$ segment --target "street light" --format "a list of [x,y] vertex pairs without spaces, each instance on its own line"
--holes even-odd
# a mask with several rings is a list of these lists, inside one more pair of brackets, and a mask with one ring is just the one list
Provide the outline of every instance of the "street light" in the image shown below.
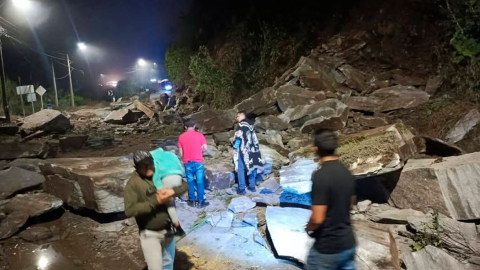
[[26,10],[32,7],[32,2],[29,0],[12,0],[13,5],[18,8],[22,10]]
[[144,59],[140,58],[139,60],[138,58],[138,64],[141,68],[142,67],[147,65],[147,63]]
[[80,50],[85,51],[87,48],[86,44],[82,42],[79,42],[77,45]]

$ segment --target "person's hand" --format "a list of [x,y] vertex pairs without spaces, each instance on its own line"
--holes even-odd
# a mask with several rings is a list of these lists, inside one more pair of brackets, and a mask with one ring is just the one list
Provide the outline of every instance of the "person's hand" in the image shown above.
[[166,189],[161,189],[157,191],[156,196],[158,203],[163,204],[168,201],[173,197],[175,193],[173,189],[169,188],[164,188]]

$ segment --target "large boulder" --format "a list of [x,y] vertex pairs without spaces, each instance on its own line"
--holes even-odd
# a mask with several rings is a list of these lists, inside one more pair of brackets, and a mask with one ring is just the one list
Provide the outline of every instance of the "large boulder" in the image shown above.
[[475,268],[467,263],[462,263],[451,256],[443,250],[430,245],[419,251],[411,253],[404,257],[404,262],[408,270],[470,270],[478,269],[478,267]]
[[12,213],[18,211],[28,213],[30,217],[39,216],[43,214],[62,207],[63,203],[61,200],[52,195],[44,193],[37,193],[33,194],[19,194],[9,201],[5,208],[5,213]]
[[123,197],[124,187],[134,171],[133,162],[125,157],[110,157],[106,158],[73,158],[55,159],[49,160],[49,163],[41,164],[40,168],[47,179],[44,184],[44,190],[49,193],[59,198],[67,204],[73,207],[80,208],[86,208],[94,210],[100,213],[111,213],[124,211],[124,204]]
[[234,136],[234,131],[232,130],[233,131],[217,133],[213,134],[213,139],[217,146],[218,145],[230,145],[232,144],[232,140]]
[[294,85],[288,85],[281,87],[277,90],[276,95],[278,105],[282,111],[301,105],[307,105],[312,104],[318,101],[321,101],[325,99],[325,93],[321,91],[310,91]]
[[330,59],[331,61],[318,61],[314,59],[307,57],[302,57],[296,67],[295,71],[291,74],[294,78],[298,78],[302,87],[315,91],[322,91],[335,93],[336,89],[340,88],[341,86],[346,80],[345,76],[340,72],[337,69],[343,62],[338,59]]
[[337,152],[342,162],[351,170],[354,175],[379,174],[394,171],[400,169],[407,160],[415,155],[417,151],[414,140],[414,136],[403,124],[399,123],[398,124],[381,127],[374,129],[368,130],[355,134],[344,136],[340,138],[340,143]]
[[30,189],[39,186],[46,181],[45,180],[44,176],[35,172],[16,167],[12,167],[6,170],[0,171],[0,199],[4,199],[9,197],[14,194],[24,190]]
[[291,123],[293,127],[300,127],[303,134],[304,133],[308,133],[317,128],[328,128],[334,130],[342,129],[346,124],[348,117],[348,107],[340,101],[335,99],[329,99],[309,105],[305,105],[287,109],[280,117],[284,121]]
[[133,123],[137,122],[141,115],[132,111],[132,110],[125,108],[117,110],[111,112],[110,114],[105,117],[104,122],[112,124],[126,124]]
[[456,143],[462,140],[469,131],[473,128],[480,123],[480,114],[478,110],[475,109],[471,109],[464,117],[462,117],[448,133],[446,136],[447,141],[450,143]]
[[49,109],[45,109],[24,118],[23,123],[20,129],[22,135],[26,136],[36,132],[40,130],[46,133],[64,133],[73,127],[72,126],[68,118],[58,111]]
[[260,150],[262,158],[265,163],[272,164],[272,165],[274,169],[279,169],[284,165],[288,164],[289,163],[289,159],[281,155],[280,153],[273,149],[269,147],[264,145],[260,145]]
[[271,108],[276,102],[275,89],[270,87],[263,90],[236,105],[234,108],[237,111],[244,111],[247,113],[253,113],[259,115],[265,112]]
[[408,161],[395,188],[391,194],[391,202],[396,206],[400,208],[410,208],[426,212],[430,208],[435,209],[444,214],[448,215],[457,220],[476,220],[480,218],[480,152],[438,159],[426,159],[416,160],[412,159]]
[[397,85],[395,86],[389,87],[377,90],[367,97],[365,96],[355,96],[347,97],[344,101],[347,106],[351,109],[372,112],[384,112],[399,109],[406,109],[416,107],[429,101],[429,94],[414,87],[410,86],[405,86]]
[[218,133],[226,131],[233,128],[235,120],[236,112],[233,110],[215,111],[210,109],[191,114],[185,118],[194,122],[200,131],[206,134]]
[[281,119],[273,115],[270,115],[266,116],[262,116],[255,119],[255,126],[260,129],[265,130],[280,130],[280,131],[288,129],[289,127],[288,123],[285,122]]
[[45,158],[48,156],[50,149],[49,144],[43,143],[45,144],[37,143],[0,143],[0,160],[12,160],[22,158]]
[[218,190],[230,188],[235,184],[235,177],[234,172],[235,170],[232,162],[215,160],[205,160],[205,188],[212,190]]
[[29,218],[29,214],[24,212],[15,212],[11,214],[10,214],[4,219],[1,221],[0,226],[0,240],[2,240],[10,237],[17,233],[27,222]]
[[292,164],[284,167],[279,171],[280,175],[280,184],[284,190],[297,194],[303,194],[311,192],[312,184],[312,175],[319,167],[318,163],[312,159],[299,159]]
[[345,77],[346,78],[345,83],[349,88],[354,89],[360,92],[365,89],[366,80],[365,75],[361,72],[358,70],[347,64],[345,64],[338,68],[341,71]]

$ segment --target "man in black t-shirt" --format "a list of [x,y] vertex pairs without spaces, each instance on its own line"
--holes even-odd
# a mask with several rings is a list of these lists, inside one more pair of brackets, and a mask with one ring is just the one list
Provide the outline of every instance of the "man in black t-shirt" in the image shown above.
[[312,214],[306,229],[316,241],[309,254],[305,268],[307,270],[355,270],[355,238],[351,226],[350,213],[351,205],[354,199],[355,191],[355,180],[347,168],[338,160],[338,156],[335,155],[335,151],[338,145],[338,139],[334,132],[327,130],[318,130],[313,137],[314,145],[320,158],[321,168],[313,174],[312,199]]

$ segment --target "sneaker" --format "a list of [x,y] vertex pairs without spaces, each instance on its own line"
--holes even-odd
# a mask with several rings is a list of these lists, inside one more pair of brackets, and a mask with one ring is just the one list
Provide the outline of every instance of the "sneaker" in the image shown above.
[[246,191],[243,189],[244,190],[240,189],[237,189],[237,194],[240,195],[246,195]]
[[250,187],[247,189],[251,192],[256,192],[256,188],[255,187],[251,188]]
[[180,226],[176,227],[174,227],[175,232],[174,235],[177,236],[181,237],[185,235],[186,235],[186,234],[182,227]]
[[187,201],[187,205],[191,207],[195,207],[195,201]]
[[204,200],[204,201],[199,202],[198,204],[198,208],[204,208],[210,205],[210,203]]

